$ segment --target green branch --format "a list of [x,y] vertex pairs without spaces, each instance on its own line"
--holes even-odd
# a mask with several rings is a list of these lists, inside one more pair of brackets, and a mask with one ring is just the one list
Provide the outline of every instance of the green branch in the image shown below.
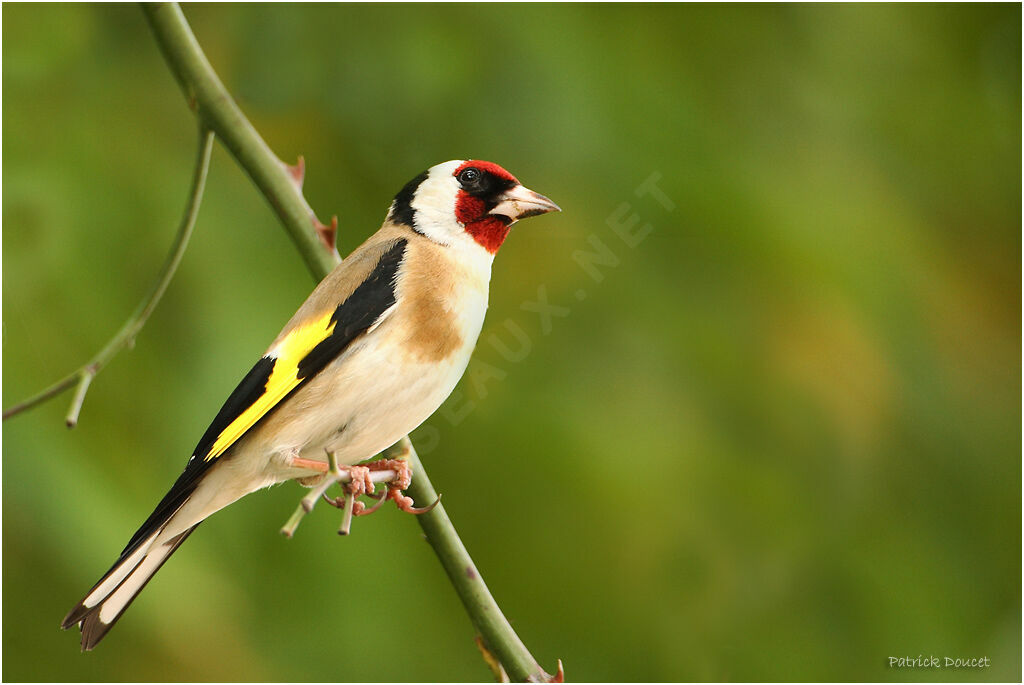
[[[178,5],[174,3],[142,4],[162,52],[192,108],[203,123],[214,131],[274,208],[314,276],[321,280],[337,262],[337,255],[324,249],[313,230],[318,223],[288,167],[280,161],[241,112],[209,64]],[[525,682],[547,681],[552,679],[538,664],[515,633],[487,588],[442,506],[438,505],[431,511],[416,517],[447,573],[477,630],[512,679]],[[402,442],[408,447],[414,477],[408,491],[415,501],[422,503],[436,501],[434,489],[407,436]]]
[[274,209],[315,278],[319,281],[340,261],[335,252],[325,250],[313,229],[319,223],[301,192],[300,185],[288,166],[279,160],[241,111],[225,88],[207,60],[177,3],[143,3],[142,8],[165,58],[183,91],[190,106],[204,124],[213,130]]
[[131,345],[163,296],[180,263],[192,234],[202,197],[212,150],[213,133],[200,124],[198,149],[188,201],[175,240],[154,284],[133,313],[118,332],[94,357],[81,367],[34,396],[3,411],[3,420],[27,410],[77,385],[77,389],[66,418],[67,426],[74,427],[77,423],[80,411],[90,384],[102,368],[123,348]]
[[[543,670],[522,642],[500,609],[456,531],[442,504],[438,504],[432,511],[416,517],[467,611],[474,626],[482,637],[486,646],[513,680],[521,682],[550,682],[554,678]],[[407,492],[417,502],[427,503],[436,501],[438,496],[410,440],[407,436],[403,441],[414,476]],[[560,663],[554,680],[561,682],[562,668]]]

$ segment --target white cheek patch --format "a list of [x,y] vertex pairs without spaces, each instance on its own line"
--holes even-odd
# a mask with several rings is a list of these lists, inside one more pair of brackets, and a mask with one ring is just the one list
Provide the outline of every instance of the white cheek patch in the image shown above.
[[435,241],[446,245],[450,245],[465,236],[464,227],[455,218],[455,204],[460,185],[453,175],[455,170],[462,164],[462,160],[453,160],[434,166],[429,170],[427,178],[419,185],[410,204],[414,212],[415,229]]

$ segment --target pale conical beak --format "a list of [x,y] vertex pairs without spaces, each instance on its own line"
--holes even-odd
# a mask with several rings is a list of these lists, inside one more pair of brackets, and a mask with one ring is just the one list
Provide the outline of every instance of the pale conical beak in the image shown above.
[[517,185],[499,196],[499,204],[491,210],[489,214],[502,216],[508,218],[511,224],[523,218],[561,210],[556,204],[546,197],[526,188],[521,185]]

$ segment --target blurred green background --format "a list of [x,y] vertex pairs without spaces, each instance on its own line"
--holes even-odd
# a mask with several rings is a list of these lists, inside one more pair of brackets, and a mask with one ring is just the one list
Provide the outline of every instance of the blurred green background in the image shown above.
[[[414,435],[464,540],[516,630],[549,671],[561,657],[570,680],[1019,680],[1021,676],[1021,6],[459,5],[186,6],[186,13],[221,78],[282,160],[306,156],[306,195],[323,219],[338,213],[343,255],[377,228],[394,193],[417,172],[444,159],[474,157],[498,161],[565,211],[517,226],[495,263],[490,312],[468,376],[452,399]],[[59,620],[103,572],[176,476],[222,401],[310,290],[311,278],[268,207],[223,149],[218,148],[193,242],[176,279],[133,350],[117,357],[92,387],[75,432],[62,427],[69,395],[3,425],[3,680],[488,680],[469,622],[414,520],[391,509],[357,522],[351,538],[337,539],[338,511],[318,507],[289,542],[277,533],[305,491],[292,483],[250,496],[209,520],[158,576],[96,653],[79,655],[77,634],[58,632]],[[4,5],[3,15],[3,406],[19,401],[85,361],[115,332],[146,290],[169,247],[187,192],[194,147],[194,121],[135,5]],[[986,670],[890,670],[888,656],[990,657]],[[530,309],[540,296],[563,309],[547,321]],[[595,268],[584,255],[597,245],[609,263]],[[665,197],[636,190],[652,176]],[[634,221],[626,241],[612,225]]]

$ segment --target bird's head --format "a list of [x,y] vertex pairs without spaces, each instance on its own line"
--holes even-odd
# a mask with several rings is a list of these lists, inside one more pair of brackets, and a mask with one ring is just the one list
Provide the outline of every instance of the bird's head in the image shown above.
[[476,244],[492,254],[496,253],[514,223],[522,218],[561,210],[552,200],[526,188],[512,175],[496,163],[477,160],[452,160],[435,166],[417,176],[396,195],[388,215],[390,221],[405,224],[434,241],[446,245]]

